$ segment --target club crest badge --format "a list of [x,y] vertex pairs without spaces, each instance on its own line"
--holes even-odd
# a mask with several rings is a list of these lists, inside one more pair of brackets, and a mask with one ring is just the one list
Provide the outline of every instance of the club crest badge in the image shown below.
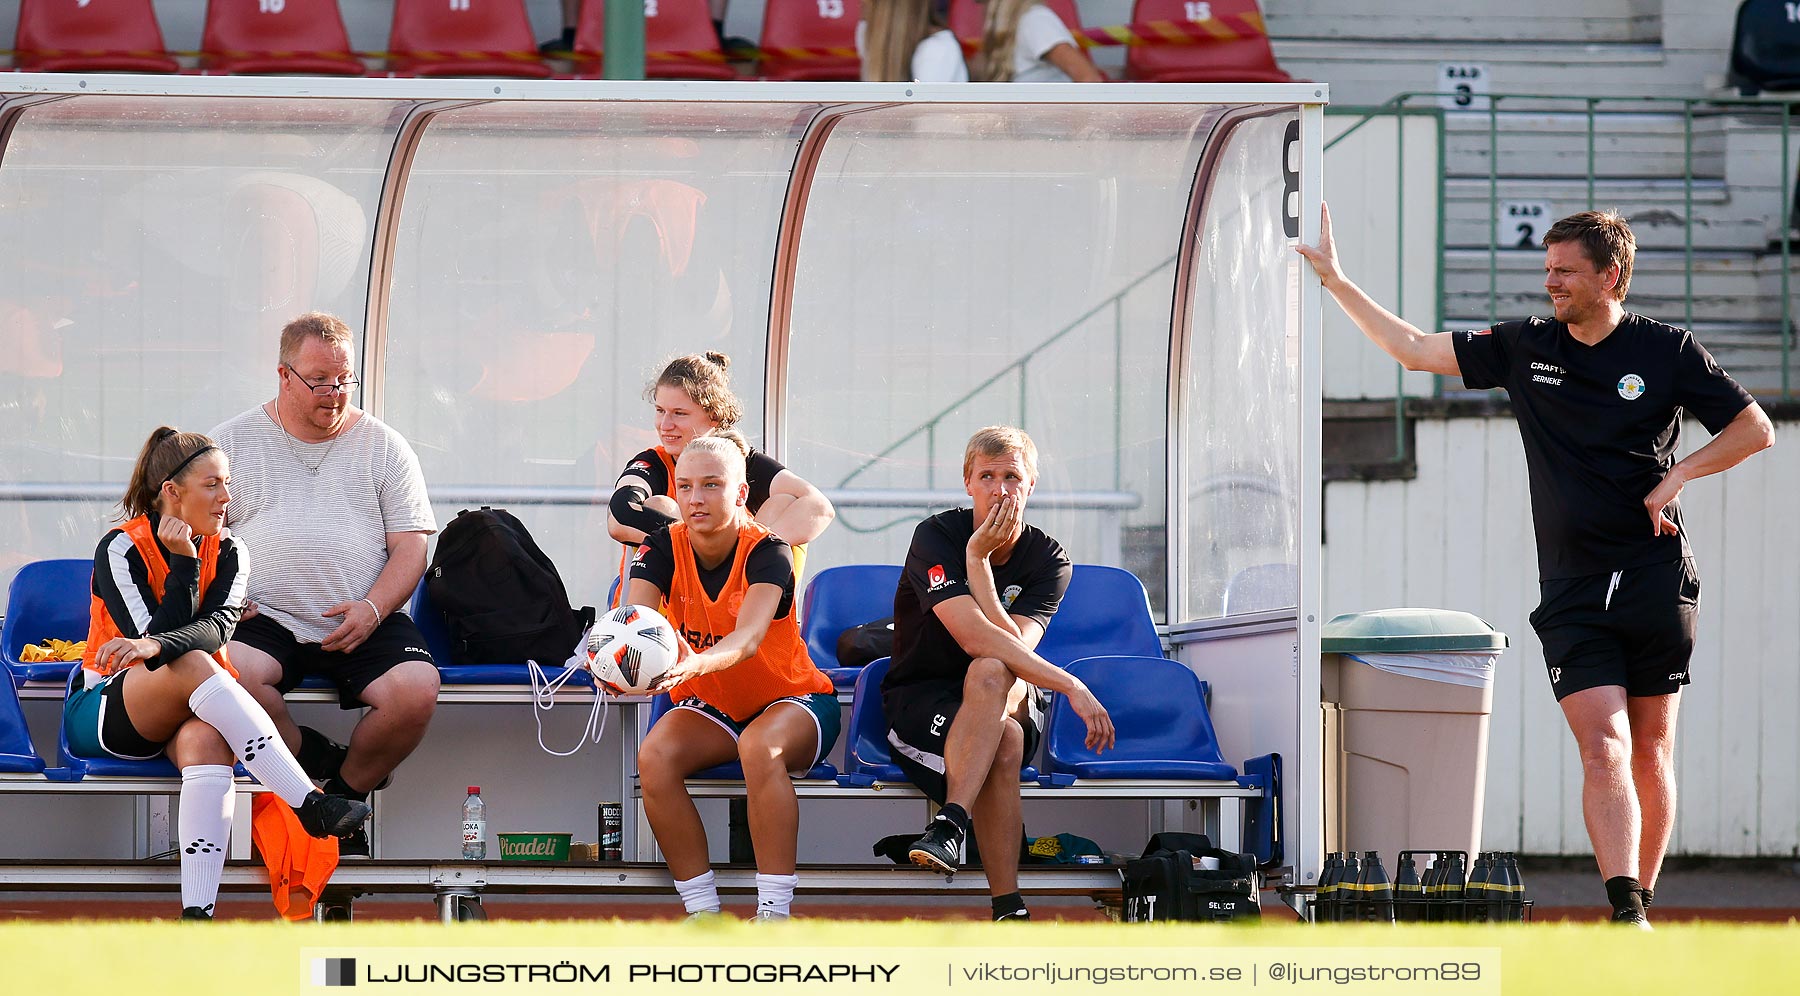
[[1628,401],[1635,400],[1644,394],[1645,382],[1638,374],[1627,374],[1618,381],[1617,390],[1619,396]]

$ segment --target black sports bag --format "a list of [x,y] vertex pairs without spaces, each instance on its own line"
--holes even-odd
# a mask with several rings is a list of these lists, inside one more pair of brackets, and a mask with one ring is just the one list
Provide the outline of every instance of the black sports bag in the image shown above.
[[451,639],[451,662],[458,665],[516,663],[531,659],[546,667],[562,665],[574,652],[584,630],[594,622],[593,608],[572,609],[561,575],[518,519],[506,511],[485,506],[460,512],[442,531],[426,580],[429,598],[444,617]]
[[[1227,921],[1243,918],[1259,918],[1255,858],[1215,848],[1207,837],[1197,834],[1166,832],[1152,836],[1141,858],[1127,862],[1123,869],[1124,922],[1193,921]],[[1196,857],[1218,858],[1221,867],[1216,870],[1195,868]]]

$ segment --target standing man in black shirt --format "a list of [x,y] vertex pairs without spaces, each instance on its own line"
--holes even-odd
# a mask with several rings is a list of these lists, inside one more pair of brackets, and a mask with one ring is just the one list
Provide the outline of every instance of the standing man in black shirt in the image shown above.
[[[1578,745],[1583,769],[1583,812],[1616,921],[1649,928],[1645,915],[1673,825],[1675,802],[1673,743],[1680,687],[1688,683],[1700,587],[1677,499],[1686,482],[1726,470],[1773,443],[1773,425],[1752,398],[1721,369],[1689,332],[1624,311],[1636,241],[1620,214],[1588,211],[1560,220],[1544,235],[1546,283],[1555,317],[1503,323],[1481,331],[1425,334],[1378,305],[1340,271],[1326,212],[1318,248],[1300,246],[1325,287],[1368,337],[1407,368],[1460,377],[1471,388],[1506,387],[1526,450],[1542,599],[1530,620],[1543,645],[1551,685]],[[1683,412],[1699,420],[1716,437],[1680,462],[1674,460]]]
[[1082,682],[1033,652],[1069,585],[1072,564],[1058,542],[1024,520],[1024,509],[1037,480],[1037,448],[1021,429],[999,425],[978,430],[966,446],[963,477],[974,507],[954,509],[929,517],[916,528],[895,597],[895,643],[892,666],[883,684],[883,702],[896,764],[942,809],[908,852],[913,863],[950,875],[957,871],[971,822],[978,837],[996,920],[1030,919],[1016,886],[1022,826],[1019,774],[1025,759],[1034,755],[1042,728],[1043,690],[1063,692],[1087,728],[1087,746],[1104,751],[1115,738],[1108,713]]

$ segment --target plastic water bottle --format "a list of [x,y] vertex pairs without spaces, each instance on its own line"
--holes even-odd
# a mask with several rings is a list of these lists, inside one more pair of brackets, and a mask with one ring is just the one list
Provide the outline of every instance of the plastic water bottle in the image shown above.
[[461,824],[462,856],[464,860],[486,860],[487,825],[484,802],[481,797],[479,786],[468,786],[466,798],[462,808]]

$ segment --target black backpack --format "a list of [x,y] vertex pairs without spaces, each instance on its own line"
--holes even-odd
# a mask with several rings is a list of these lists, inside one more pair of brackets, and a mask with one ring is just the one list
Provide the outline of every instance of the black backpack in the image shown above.
[[[1156,833],[1147,844],[1142,858],[1127,862],[1122,871],[1125,922],[1190,921],[1225,921],[1260,917],[1256,885],[1256,858],[1215,848],[1205,835],[1173,832]],[[1217,870],[1194,867],[1198,857],[1218,858],[1221,867]]]
[[483,506],[479,510],[462,510],[442,531],[425,583],[432,604],[443,615],[451,640],[451,664],[519,663],[531,658],[546,667],[562,665],[574,652],[583,632],[594,622],[592,607],[572,608],[560,574],[518,519],[506,511]]

